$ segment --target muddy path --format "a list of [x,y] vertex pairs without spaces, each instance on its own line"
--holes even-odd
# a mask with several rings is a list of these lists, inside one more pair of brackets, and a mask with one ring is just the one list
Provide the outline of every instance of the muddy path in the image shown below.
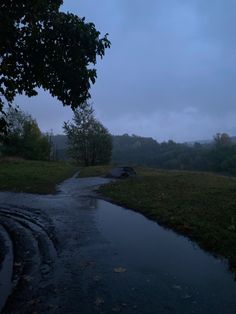
[[163,228],[139,214],[98,199],[94,191],[98,185],[106,183],[108,179],[98,178],[77,179],[73,177],[59,185],[57,194],[44,196],[19,193],[0,193],[0,313],[51,313],[62,314],[79,313],[83,314],[96,313],[193,313],[236,313],[236,285],[224,261],[220,261],[207,254],[185,238]]
[[[59,187],[57,195],[49,195],[45,196],[20,193],[0,192],[0,199],[0,309],[1,313],[76,313],[78,308],[79,283],[81,282],[79,273],[90,262],[81,260],[79,247],[85,244],[87,230],[93,231],[87,210],[93,207],[94,200],[93,190],[99,184],[108,182],[104,179],[91,179],[80,182],[75,177],[66,181]],[[86,211],[86,222],[83,216],[83,211]]]

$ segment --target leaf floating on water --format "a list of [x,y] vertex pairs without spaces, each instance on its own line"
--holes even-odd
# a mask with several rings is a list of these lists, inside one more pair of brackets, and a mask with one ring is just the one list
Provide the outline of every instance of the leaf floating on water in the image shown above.
[[187,299],[191,298],[191,295],[187,294],[183,295],[185,296],[182,296],[183,299]]
[[116,312],[117,313],[121,312],[121,310],[120,306],[115,306],[112,308],[112,312]]
[[95,278],[93,278],[95,282],[97,282],[101,281],[101,276],[97,276],[99,275],[95,276],[93,277]]
[[104,304],[104,299],[99,297],[97,297],[95,301],[95,305],[98,306],[102,306],[100,305]]
[[79,263],[80,268],[94,267],[95,266],[95,262],[93,261],[83,261]]
[[29,305],[35,305],[39,303],[40,303],[40,299],[33,299],[27,302]]
[[125,273],[127,271],[126,268],[120,267],[116,268],[114,268],[114,272],[117,273]]
[[23,279],[28,282],[29,282],[33,280],[33,277],[25,275],[24,277],[23,275]]
[[182,290],[182,287],[179,285],[173,285],[173,287],[172,285],[173,289],[180,290]]

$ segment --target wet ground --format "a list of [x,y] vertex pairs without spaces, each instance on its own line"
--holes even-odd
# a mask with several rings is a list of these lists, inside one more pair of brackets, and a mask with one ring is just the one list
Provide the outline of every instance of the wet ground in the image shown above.
[[72,178],[59,186],[59,192],[55,195],[44,196],[12,193],[0,193],[0,310],[4,313],[48,313],[69,314],[78,313],[82,314],[97,313],[160,313],[164,314],[173,313],[236,314],[236,285],[226,263],[204,252],[187,239],[161,227],[139,214],[99,199],[93,191],[98,185],[108,182],[108,179],[96,178],[80,179]]

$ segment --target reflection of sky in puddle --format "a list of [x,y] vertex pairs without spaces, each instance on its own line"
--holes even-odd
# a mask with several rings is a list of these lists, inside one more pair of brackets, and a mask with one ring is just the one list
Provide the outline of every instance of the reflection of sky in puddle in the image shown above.
[[149,295],[152,300],[159,294],[164,299],[168,298],[168,303],[175,303],[175,310],[179,303],[188,302],[192,303],[189,313],[236,313],[236,286],[232,274],[228,271],[226,263],[221,261],[206,253],[186,238],[163,228],[139,214],[129,210],[125,210],[118,206],[102,201],[98,201],[98,210],[96,216],[97,225],[104,238],[107,240],[117,253],[122,258],[124,265],[127,269],[127,282],[134,280],[138,289],[145,291],[147,288],[145,283],[149,283]]

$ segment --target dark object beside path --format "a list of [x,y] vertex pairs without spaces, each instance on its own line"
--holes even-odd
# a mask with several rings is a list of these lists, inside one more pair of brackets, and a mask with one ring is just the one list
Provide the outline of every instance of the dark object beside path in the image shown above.
[[123,167],[117,167],[113,169],[108,173],[106,177],[111,178],[122,178],[135,177],[137,175],[135,170],[131,167],[125,166],[121,166]]

